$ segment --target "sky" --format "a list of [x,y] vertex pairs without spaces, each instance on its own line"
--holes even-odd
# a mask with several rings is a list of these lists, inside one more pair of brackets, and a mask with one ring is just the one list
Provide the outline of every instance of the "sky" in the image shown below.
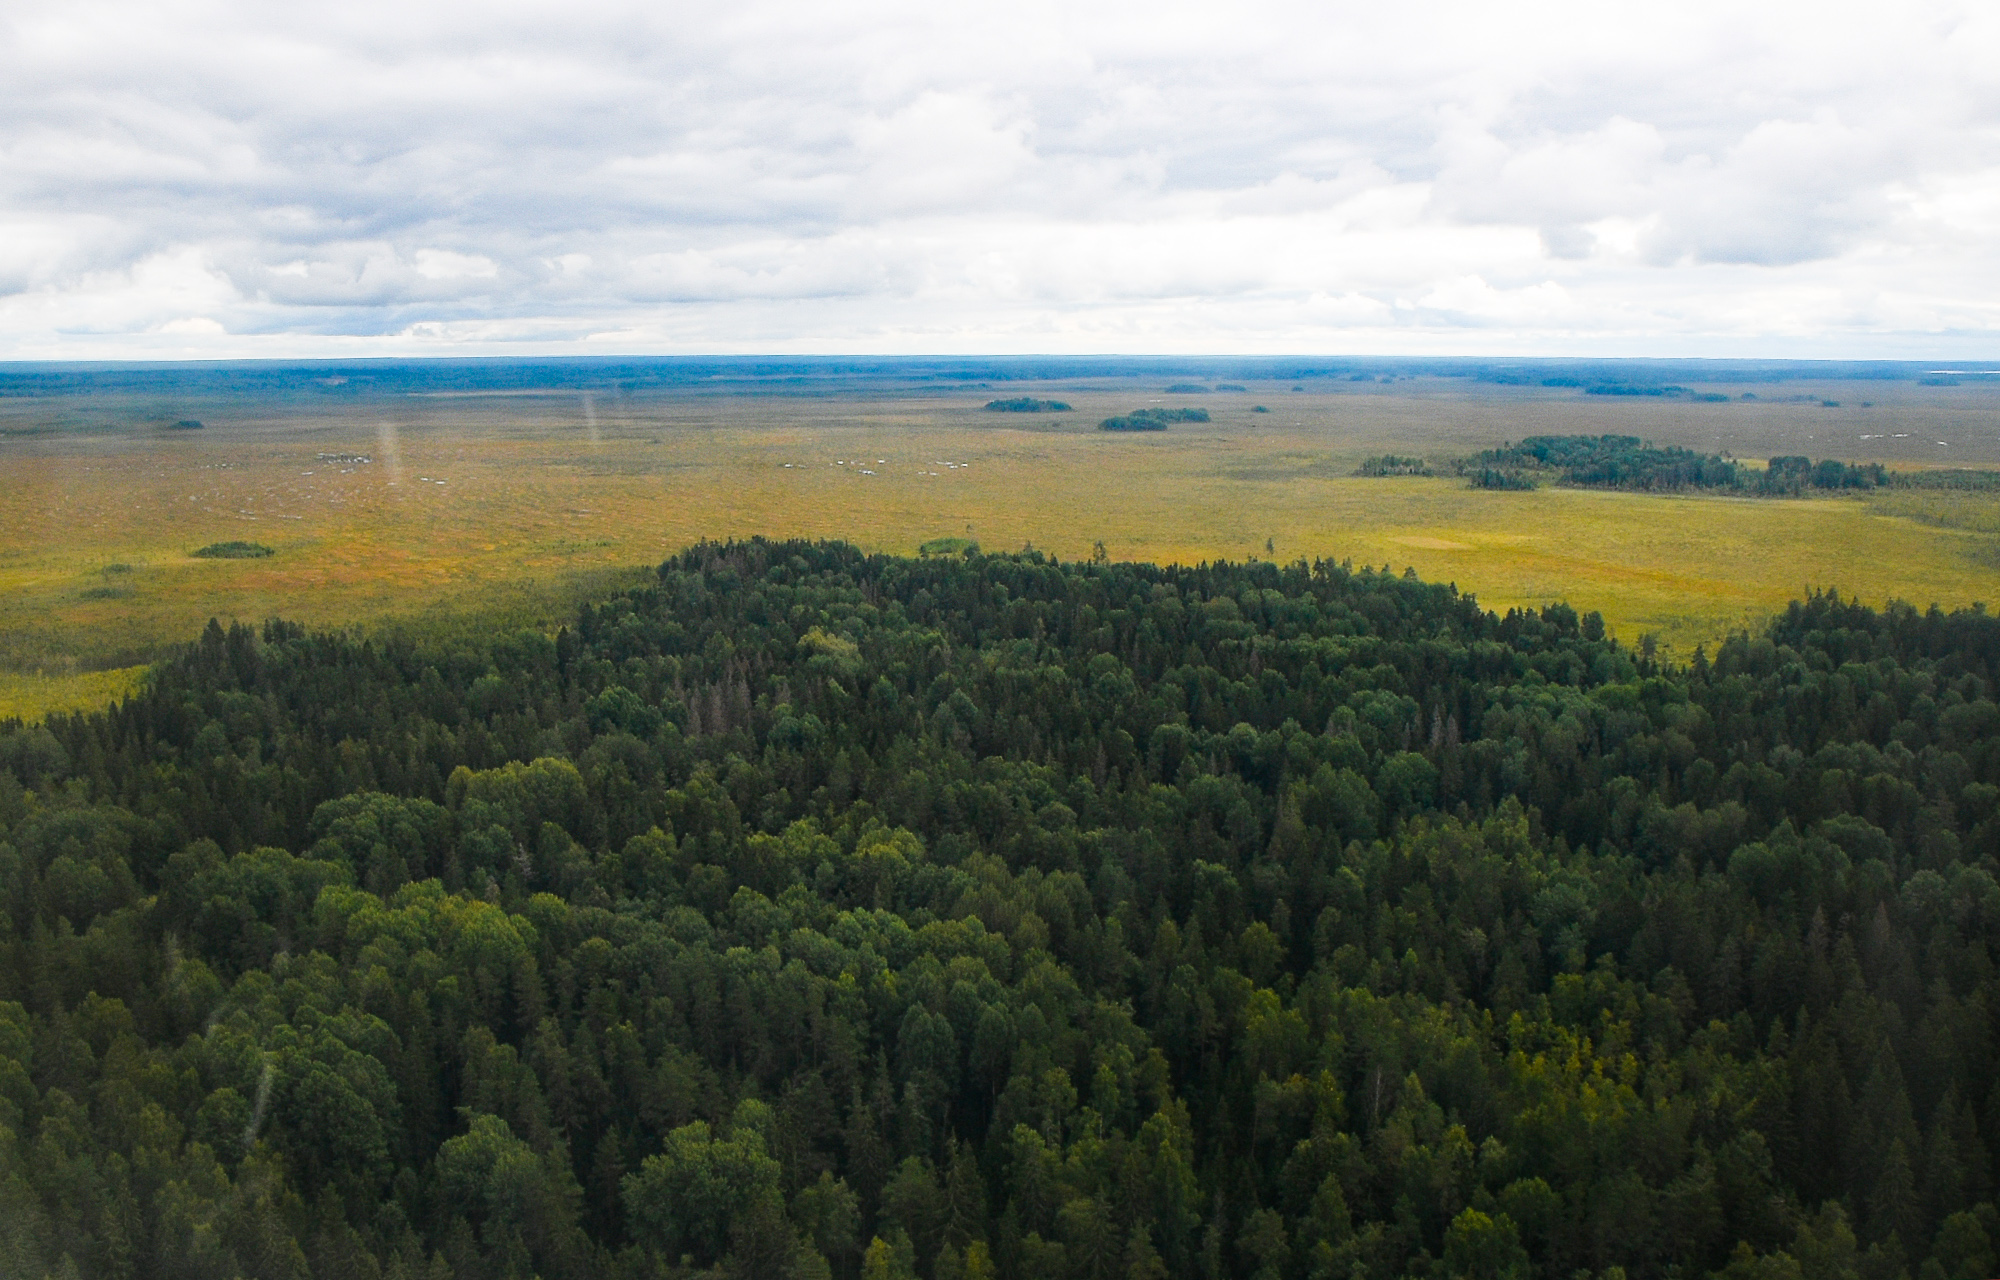
[[1399,3],[789,2],[248,4],[169,0],[0,1],[0,360],[694,353],[1322,353],[1995,358],[2000,341],[2000,5],[1902,3]]

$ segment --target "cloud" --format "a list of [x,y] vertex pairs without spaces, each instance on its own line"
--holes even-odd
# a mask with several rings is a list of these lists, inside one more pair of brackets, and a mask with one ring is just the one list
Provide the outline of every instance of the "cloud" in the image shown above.
[[184,317],[168,321],[158,326],[156,332],[171,335],[186,335],[204,338],[223,336],[227,331],[219,322],[207,317]]
[[414,269],[416,274],[428,280],[491,279],[497,276],[498,270],[494,261],[482,255],[461,253],[433,248],[418,249],[414,256]]
[[2000,24],[1969,4],[1881,4],[1321,3],[928,3],[870,0],[837,6],[755,0],[728,6],[499,2],[468,23],[462,6],[371,0],[308,9],[208,0],[83,0],[0,15],[0,357],[561,350],[1437,350],[1850,354],[1989,351],[2000,287],[2000,88],[1991,76]]

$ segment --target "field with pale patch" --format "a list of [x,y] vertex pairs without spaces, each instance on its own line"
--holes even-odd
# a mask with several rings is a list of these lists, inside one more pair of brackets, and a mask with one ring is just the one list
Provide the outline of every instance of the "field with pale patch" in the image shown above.
[[[1109,377],[978,386],[451,395],[317,401],[296,397],[162,404],[11,397],[0,411],[0,718],[101,703],[133,685],[147,663],[215,617],[369,628],[554,627],[580,600],[698,539],[764,535],[846,539],[867,548],[908,554],[938,536],[973,536],[989,551],[1033,547],[1074,560],[1101,542],[1114,560],[1334,557],[1453,582],[1492,609],[1566,599],[1632,642],[1649,633],[1673,656],[1758,622],[1809,588],[1953,607],[2000,596],[2000,497],[1913,491],[1799,500],[1655,496],[1546,488],[1530,493],[1471,491],[1455,478],[1354,478],[1363,457],[1384,451],[1442,459],[1536,433],[1617,432],[1748,458],[1795,453],[1904,467],[2000,465],[2000,393],[1985,386],[1790,383],[1758,400],[1709,403],[1423,378],[1386,383],[1251,383],[1245,392],[1165,395],[1166,379]],[[1141,407],[1205,406],[1213,420],[1140,435],[1097,432],[1099,418]],[[1017,394],[1064,399],[1072,414],[985,413],[985,400]],[[268,559],[196,559],[190,551],[230,539],[270,546]],[[161,426],[175,416],[200,417],[200,431]]]

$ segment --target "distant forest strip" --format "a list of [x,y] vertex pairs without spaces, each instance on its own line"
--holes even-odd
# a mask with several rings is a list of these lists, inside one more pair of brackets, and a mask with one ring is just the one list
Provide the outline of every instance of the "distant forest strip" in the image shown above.
[[1023,397],[987,401],[983,408],[988,411],[1018,413],[1071,412],[1073,407],[1064,401]]
[[138,396],[149,406],[180,400],[189,406],[172,412],[200,419],[199,403],[221,412],[245,395],[263,397],[268,409],[310,414],[329,401],[357,402],[383,397],[560,389],[639,397],[720,388],[792,393],[800,388],[861,385],[942,388],[1108,377],[1143,378],[1154,384],[1214,385],[1219,392],[1254,381],[1331,384],[1419,377],[1465,379],[1490,385],[1571,388],[1631,388],[1672,398],[1697,396],[1684,383],[1748,388],[1784,399],[1819,399],[1786,388],[1846,382],[1862,395],[1870,384],[1886,382],[1948,387],[1980,383],[2000,372],[1993,362],[1970,362],[1949,373],[1920,362],[1888,361],[1478,359],[1449,357],[1213,358],[1045,355],[1008,357],[785,357],[761,356],[524,358],[520,359],[363,359],[292,362],[274,360],[226,361],[194,367],[178,365],[9,362],[0,369],[0,398]]
[[[1656,492],[1704,490],[1771,496],[1893,488],[1903,489],[2000,491],[2000,470],[1948,469],[1895,472],[1873,463],[1857,464],[1795,456],[1772,457],[1763,468],[1677,446],[1658,446],[1637,437],[1617,435],[1536,436],[1442,464],[1449,473],[1464,476],[1474,488],[1524,490],[1545,482],[1577,487]],[[1365,460],[1355,474],[1365,476],[1431,475],[1431,465],[1423,458],[1383,455]]]
[[822,1278],[884,1280],[1400,1277],[1953,1277],[1994,1275],[2000,1116],[2000,618],[1813,597],[1684,668],[1664,666],[1563,605],[1493,614],[1448,587],[1331,562],[1163,567],[967,554],[900,560],[833,544],[756,542],[696,547],[562,629],[415,643],[216,625],[118,707],[0,731],[0,1263],[22,1277]]

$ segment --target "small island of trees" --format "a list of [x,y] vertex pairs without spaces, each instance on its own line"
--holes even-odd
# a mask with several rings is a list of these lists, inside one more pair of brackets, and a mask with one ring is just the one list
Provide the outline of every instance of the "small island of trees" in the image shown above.
[[990,400],[984,407],[986,411],[1020,413],[1065,412],[1072,411],[1072,405],[1062,401],[1029,397]]
[[1209,422],[1211,416],[1204,408],[1177,408],[1173,409],[1147,408],[1133,411],[1124,415],[1109,417],[1101,421],[1099,429],[1107,431],[1159,431],[1176,422]]
[[1433,473],[1426,459],[1420,457],[1386,454],[1367,458],[1356,471],[1355,475],[1367,477],[1406,476],[1429,476]]

